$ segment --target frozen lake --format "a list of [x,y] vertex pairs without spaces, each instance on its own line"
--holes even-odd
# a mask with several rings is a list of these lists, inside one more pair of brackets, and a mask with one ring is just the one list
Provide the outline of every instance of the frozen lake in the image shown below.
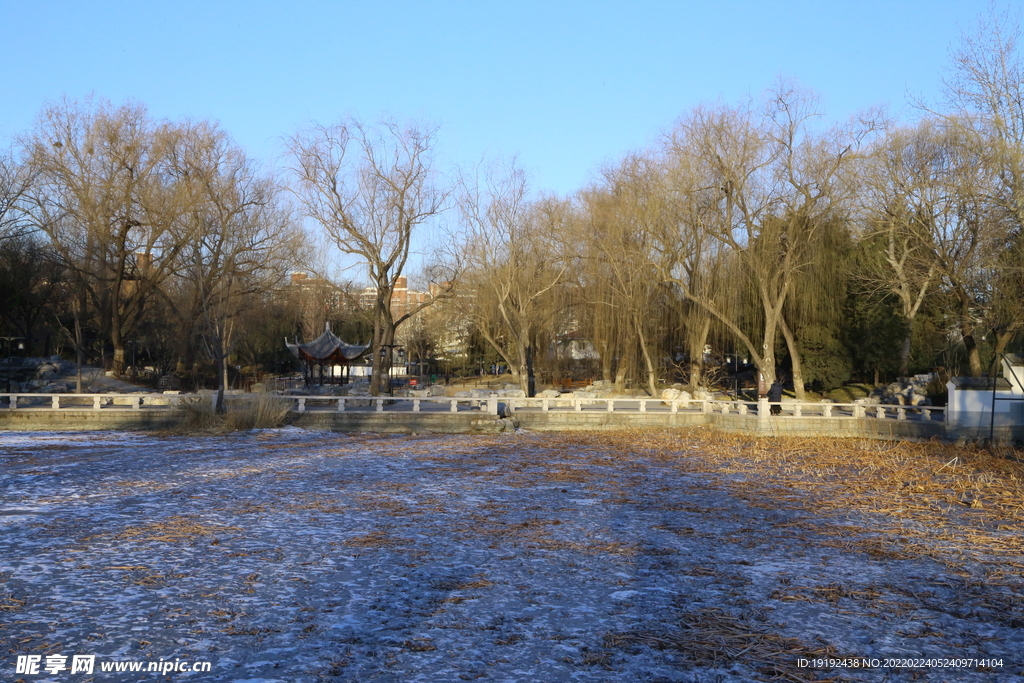
[[[408,436],[350,435],[282,429],[210,438],[107,433],[0,433],[0,680],[88,681],[70,670],[72,655],[95,655],[94,681],[142,681],[142,674],[100,672],[102,662],[210,662],[210,672],[173,675],[181,681],[503,682],[832,680],[871,681],[1015,681],[1024,665],[1024,512],[1019,465],[988,472],[948,462],[924,446],[746,441],[696,430],[687,435],[513,433],[488,436]],[[958,666],[884,667],[827,671],[801,667],[799,660],[819,657],[967,659]],[[837,470],[835,456],[814,451],[847,448],[854,472]],[[39,674],[16,674],[19,657],[39,656]],[[48,656],[66,656],[69,670],[43,671]]]

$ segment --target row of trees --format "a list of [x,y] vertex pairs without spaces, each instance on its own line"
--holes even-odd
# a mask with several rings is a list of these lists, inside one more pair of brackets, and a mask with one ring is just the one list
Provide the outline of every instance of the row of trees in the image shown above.
[[996,17],[956,52],[944,109],[924,112],[916,125],[899,126],[878,113],[825,129],[813,96],[782,83],[763,99],[736,106],[699,106],[683,117],[659,144],[604,170],[600,181],[570,201],[526,199],[521,172],[505,171],[474,185],[462,204],[468,227],[467,271],[461,286],[472,294],[458,300],[476,328],[529,389],[537,350],[550,347],[552,332],[576,333],[594,344],[602,377],[620,384],[630,376],[652,391],[680,360],[692,385],[702,385],[706,345],[748,357],[770,383],[784,364],[800,397],[808,380],[834,387],[856,370],[904,374],[939,364],[958,366],[961,351],[966,369],[976,377],[988,369],[990,359],[1007,350],[1024,323],[1024,76],[1016,47],[1017,34],[1004,17]]
[[[825,127],[814,97],[782,82],[762,99],[735,106],[697,106],[651,148],[629,155],[572,198],[535,195],[515,163],[493,165],[475,174],[440,175],[436,165],[436,130],[400,123],[313,125],[289,139],[290,173],[282,180],[263,171],[209,122],[156,122],[139,106],[65,102],[44,108],[37,124],[0,163],[0,315],[9,334],[35,337],[34,326],[59,326],[80,355],[92,339],[109,348],[111,369],[124,372],[129,340],[147,337],[150,356],[187,367],[201,355],[216,364],[219,388],[226,387],[231,357],[265,365],[281,350],[277,335],[320,332],[311,319],[338,318],[371,340],[375,382],[388,373],[391,356],[378,350],[415,339],[420,357],[484,348],[533,395],[538,374],[567,373],[564,349],[574,348],[576,365],[621,387],[631,381],[654,393],[661,381],[680,374],[694,387],[709,383],[708,348],[746,358],[771,382],[784,366],[799,396],[808,382],[835,387],[856,371],[903,375],[942,363],[982,375],[990,358],[1011,348],[1024,321],[1024,78],[1006,18],[996,18],[956,53],[945,106],[904,127],[876,113],[839,126]],[[315,269],[302,222],[319,228],[336,250],[364,269],[374,295],[372,307],[361,311],[357,286],[335,280],[318,304],[287,299],[289,271]],[[391,296],[410,263],[414,236],[445,213],[460,217],[444,239],[434,239],[423,273],[435,295],[397,317]]]

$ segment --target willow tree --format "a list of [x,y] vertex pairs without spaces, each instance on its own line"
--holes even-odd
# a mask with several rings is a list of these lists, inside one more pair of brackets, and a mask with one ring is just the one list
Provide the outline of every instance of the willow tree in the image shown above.
[[[680,202],[691,212],[680,219],[688,232],[702,232],[739,267],[734,271],[743,278],[718,289],[697,290],[691,280],[680,276],[680,261],[669,258],[663,270],[691,301],[703,308],[744,345],[768,384],[776,380],[777,364],[774,356],[778,333],[784,338],[793,367],[793,379],[798,399],[804,395],[798,340],[783,314],[787,300],[793,293],[797,275],[813,258],[821,227],[832,221],[845,196],[844,172],[870,125],[836,129],[820,135],[813,132],[810,123],[817,115],[812,100],[790,89],[781,88],[770,95],[759,112],[753,106],[708,108],[700,107],[678,125],[669,142],[669,153],[679,159],[684,171],[677,191],[688,196]],[[746,330],[726,304],[736,288],[747,288],[760,307],[760,330]]]
[[307,215],[321,225],[341,253],[356,257],[366,269],[375,294],[372,351],[373,376],[370,393],[377,395],[386,388],[391,366],[391,354],[379,352],[394,345],[396,328],[430,303],[431,299],[396,318],[391,309],[393,292],[408,263],[414,233],[445,209],[450,192],[440,182],[433,170],[436,129],[385,121],[373,128],[351,120],[331,126],[315,125],[291,138],[291,149],[299,194]]
[[482,181],[464,181],[460,205],[465,226],[464,252],[465,271],[453,301],[473,323],[475,328],[508,365],[525,394],[533,397],[536,386],[535,371],[538,353],[538,339],[543,329],[552,323],[558,306],[557,294],[564,284],[568,264],[559,241],[569,215],[569,205],[556,199],[530,200],[524,174],[519,168],[510,168],[492,173]]
[[[617,389],[621,390],[624,377],[631,365],[639,367],[646,378],[647,390],[655,396],[664,353],[663,342],[666,335],[668,292],[660,280],[654,259],[656,238],[664,232],[665,223],[672,220],[662,165],[649,156],[631,155],[616,167],[605,170],[603,184],[581,194],[585,219],[579,222],[578,242],[587,281],[582,293],[589,305],[597,309],[595,336],[605,363],[613,355],[620,357],[615,379]],[[639,363],[629,363],[635,356]]]

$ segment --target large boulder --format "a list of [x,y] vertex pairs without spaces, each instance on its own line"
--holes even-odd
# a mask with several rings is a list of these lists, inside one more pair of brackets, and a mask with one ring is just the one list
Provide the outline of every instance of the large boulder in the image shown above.
[[672,388],[665,388],[661,393],[661,399],[666,402],[678,400],[682,392],[678,389]]
[[547,389],[536,394],[536,397],[541,398],[557,398],[561,395],[560,392],[554,389]]
[[500,390],[496,392],[500,397],[513,398],[526,398],[526,393],[522,390],[517,388],[515,389],[506,389]]
[[447,394],[445,386],[441,385],[433,385],[429,387],[429,396],[446,396]]

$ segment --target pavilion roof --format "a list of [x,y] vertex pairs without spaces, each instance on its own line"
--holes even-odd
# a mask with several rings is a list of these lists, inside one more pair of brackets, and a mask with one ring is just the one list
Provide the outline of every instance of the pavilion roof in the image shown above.
[[313,341],[306,343],[289,343],[285,338],[285,344],[294,356],[306,360],[331,360],[345,362],[355,360],[366,353],[371,345],[354,345],[344,342],[330,331],[330,324],[327,323],[323,334]]

